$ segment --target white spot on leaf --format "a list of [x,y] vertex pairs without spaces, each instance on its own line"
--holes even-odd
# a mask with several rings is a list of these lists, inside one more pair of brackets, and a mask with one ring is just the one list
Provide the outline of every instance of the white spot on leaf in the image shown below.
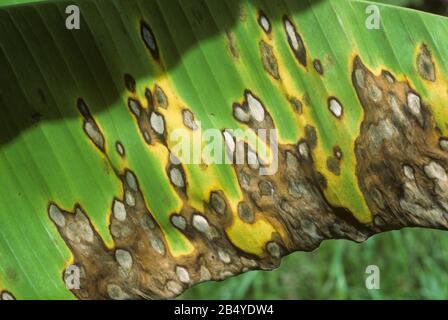
[[162,115],[159,114],[155,112],[152,112],[150,118],[151,127],[152,127],[155,132],[161,135],[164,133],[165,129],[164,121]]
[[292,46],[295,51],[298,51],[299,49],[299,41],[296,34],[295,29],[291,22],[289,20],[285,20],[284,23],[286,32]]
[[413,114],[415,115],[419,115],[421,111],[421,104],[420,97],[417,95],[411,92],[410,92],[407,97],[407,100],[408,106]]
[[249,92],[247,92],[246,95],[246,100],[248,105],[249,111],[254,120],[258,122],[262,122],[264,120],[265,116],[265,112],[263,107],[260,101],[256,98]]
[[65,225],[65,217],[57,206],[53,204],[51,204],[49,208],[49,213],[50,217],[56,225],[60,227],[64,227]]
[[176,167],[172,167],[170,171],[170,179],[174,185],[180,188],[183,188],[185,184],[184,181],[181,171]]
[[339,118],[341,117],[343,112],[343,108],[342,106],[336,99],[332,98],[331,98],[329,102],[329,108],[331,112],[332,112],[335,117]]
[[114,216],[117,220],[122,221],[124,221],[126,218],[126,210],[124,205],[123,202],[122,202],[118,200],[114,200],[113,205],[113,210]]
[[190,277],[188,272],[185,268],[178,266],[176,268],[176,273],[179,279],[182,283],[186,283],[187,285],[190,281]]
[[262,15],[260,15],[259,22],[261,26],[264,31],[264,32],[268,33],[269,32],[271,28],[270,23],[266,16]]

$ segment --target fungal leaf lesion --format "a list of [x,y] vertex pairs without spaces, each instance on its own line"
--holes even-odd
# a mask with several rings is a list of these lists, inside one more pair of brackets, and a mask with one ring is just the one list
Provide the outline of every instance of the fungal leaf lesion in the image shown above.
[[299,34],[295,25],[288,16],[284,16],[283,19],[284,29],[286,33],[288,43],[295,56],[298,61],[303,67],[307,67],[307,50],[304,43],[302,36]]
[[16,300],[15,296],[10,292],[6,290],[0,292],[0,300]]
[[376,231],[412,226],[439,228],[448,229],[447,215],[448,211],[447,181],[448,155],[439,144],[443,139],[434,119],[431,107],[408,82],[397,80],[388,70],[376,75],[365,66],[359,57],[354,60],[352,80],[359,99],[364,110],[364,116],[359,137],[356,140],[355,150],[357,161],[356,171],[359,183],[369,207],[374,214],[373,227]]
[[[427,101],[409,82],[399,80],[387,69],[376,75],[362,61],[360,57],[353,59],[352,83],[364,114],[355,143],[356,171],[359,187],[373,217],[373,222],[360,223],[348,209],[332,205],[326,195],[329,188],[327,179],[343,176],[341,165],[351,156],[342,152],[342,144],[329,146],[332,150],[322,158],[323,168],[331,174],[325,177],[319,170],[316,156],[320,143],[316,123],[308,122],[304,125],[304,136],[297,141],[277,144],[278,169],[267,177],[258,173],[269,164],[252,144],[237,135],[229,128],[220,128],[225,151],[232,160],[229,169],[234,176],[240,199],[232,199],[221,184],[215,183],[201,200],[201,207],[189,192],[195,177],[189,167],[180,161],[170,148],[169,138],[175,122],[187,129],[189,134],[201,129],[192,108],[179,104],[168,83],[156,78],[151,88],[146,86],[144,99],[138,97],[136,80],[129,74],[124,74],[124,84],[128,94],[127,109],[149,151],[159,147],[165,152],[158,159],[170,191],[180,204],[163,222],[148,208],[146,199],[154,195],[144,193],[139,182],[139,177],[128,165],[116,174],[123,190],[119,197],[111,197],[109,229],[113,240],[113,246],[106,246],[80,203],[68,211],[52,201],[48,206],[48,215],[73,254],[73,263],[80,269],[81,286],[71,290],[76,297],[82,299],[103,299],[166,298],[178,295],[194,284],[209,280],[220,280],[253,269],[272,269],[279,265],[281,257],[295,250],[313,250],[325,239],[348,239],[360,242],[380,231],[408,226],[447,228],[448,192],[448,139],[442,136],[436,125]],[[242,99],[229,106],[236,124],[247,129],[260,140],[260,131],[277,130],[281,123],[276,123],[271,115],[273,108],[252,90],[245,88]],[[274,80],[280,80],[279,65],[272,42],[272,25],[266,14],[259,10],[257,19],[263,38],[258,41],[258,48],[264,69]],[[301,34],[289,16],[283,16],[283,27],[287,42],[300,66],[306,68],[309,56]],[[100,151],[106,154],[106,137],[81,98],[77,104],[83,120],[84,133]],[[417,56],[417,70],[424,80],[435,82],[437,72],[431,53],[423,44]],[[154,34],[147,22],[141,22],[140,35],[153,60],[160,62],[160,51]],[[345,121],[344,117],[351,109],[334,96],[329,96],[322,112],[329,112],[336,120]],[[167,235],[170,231],[179,235],[194,248],[183,255],[173,253]],[[304,107],[310,106],[308,94],[301,99],[288,94],[288,99],[293,109],[305,118]],[[231,55],[238,60],[237,42],[230,30],[225,35]],[[325,70],[320,60],[314,58],[311,72],[324,76]],[[118,140],[113,140],[121,160],[127,160],[124,145]],[[261,223],[266,228],[256,229]],[[202,23],[198,15],[196,23]],[[10,293],[2,292],[2,298]],[[244,230],[257,230],[251,233]]]
[[427,45],[423,43],[420,47],[417,56],[417,70],[420,76],[424,79],[428,81],[435,82],[436,80],[436,70],[434,61],[431,53]]

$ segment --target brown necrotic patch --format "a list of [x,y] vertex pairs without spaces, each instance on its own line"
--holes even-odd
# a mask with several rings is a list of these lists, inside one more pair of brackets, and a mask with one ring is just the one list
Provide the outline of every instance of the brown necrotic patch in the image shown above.
[[[137,178],[131,170],[125,170],[124,174],[119,176],[123,186],[123,198],[114,198],[111,205],[110,230],[114,243],[113,249],[107,248],[91,223],[86,213],[78,204],[71,213],[51,203],[48,208],[48,213],[62,237],[72,252],[74,261],[64,273],[63,278],[66,282],[73,267],[80,272],[80,286],[71,290],[79,299],[147,299],[164,298],[176,296],[195,283],[213,279],[220,280],[254,268],[271,268],[279,264],[278,250],[270,245],[266,255],[260,258],[245,253],[234,247],[227,237],[224,230],[232,224],[232,215],[228,214],[227,200],[224,193],[218,190],[212,192],[209,203],[205,203],[203,212],[199,212],[190,206],[186,200],[181,211],[170,216],[171,225],[184,235],[194,245],[195,251],[187,256],[173,257],[160,227],[146,206]],[[273,237],[278,246],[283,246],[280,239]],[[165,232],[171,231],[165,226]]]
[[273,51],[273,47],[268,44],[263,40],[260,40],[259,44],[260,56],[261,54],[262,61],[264,68],[274,79],[279,80],[280,78],[277,61]]
[[168,100],[168,99],[165,93],[161,87],[157,85],[155,85],[154,88],[154,95],[153,95],[155,99],[154,100],[156,104],[156,106],[161,108],[166,109],[167,108],[169,103]]
[[305,128],[305,139],[308,143],[308,145],[312,150],[316,148],[318,140],[317,139],[317,133],[316,128],[310,125],[306,125]]
[[290,19],[286,15],[283,18],[284,29],[286,33],[287,39],[290,47],[299,63],[305,67],[307,66],[307,53],[305,45],[301,36],[297,31],[296,27]]
[[[265,249],[269,254],[275,258],[281,258],[284,254],[285,251],[283,247],[276,242],[275,241],[271,241],[267,243]],[[277,238],[279,238],[278,236],[277,234]]]
[[231,159],[235,159],[232,161],[238,165],[243,164],[248,164],[251,169],[255,171],[260,168],[260,160],[257,154],[245,141],[238,138],[232,135],[233,142],[235,143],[231,151],[229,147],[228,153]]
[[373,226],[377,232],[409,226],[448,228],[448,193],[438,187],[445,184],[445,171],[448,166],[448,156],[439,146],[441,137],[429,107],[415,90],[407,82],[389,81],[393,76],[376,75],[365,66],[358,57],[354,60],[352,79],[359,99],[364,110],[364,117],[355,146],[355,153],[357,160],[356,172],[359,184],[368,205],[374,215]]
[[210,195],[209,203],[214,212],[215,212],[220,215],[225,215],[227,212],[228,205],[225,199],[224,193],[221,191],[212,191]]
[[168,105],[168,100],[164,92],[159,86],[155,85],[153,94],[147,87],[145,90],[145,97],[147,100],[147,108],[143,108],[139,100],[130,96],[128,99],[128,108],[135,117],[140,133],[147,144],[161,143],[166,146],[166,126],[164,116],[160,113],[156,111],[156,108],[161,108],[165,109]]
[[342,150],[339,146],[335,146],[334,148],[333,146],[333,155],[336,159],[341,160],[343,159],[343,154]]
[[254,214],[253,208],[247,202],[243,201],[238,204],[238,209],[237,207],[238,213],[238,217],[239,215],[240,219],[247,223],[253,223],[255,219]]
[[175,278],[175,262],[170,255],[161,230],[147,209],[139,188],[135,175],[129,170],[121,177],[124,189],[124,199],[114,199],[111,208],[110,231],[115,243],[114,249],[107,249],[84,213],[79,206],[75,208],[75,213],[69,213],[52,204],[49,208],[50,217],[55,223],[64,239],[74,254],[75,266],[81,270],[81,287],[71,291],[80,299],[121,299],[156,298],[172,294],[164,284],[172,278]]
[[148,108],[154,108],[154,100],[153,95],[150,89],[149,88],[145,88],[145,97],[147,101]]
[[317,73],[321,75],[325,74],[324,73],[324,71],[321,61],[319,59],[315,59],[313,62],[313,66]]
[[233,33],[231,32],[233,31],[226,30],[225,35],[227,46],[231,56],[236,59],[239,59],[239,54],[236,41]]
[[299,114],[302,114],[303,112],[303,103],[297,98],[293,96],[288,99],[288,100],[293,108],[293,110]]
[[308,144],[306,140],[303,139],[299,141],[297,145],[298,154],[301,159],[305,161],[311,161],[312,163],[312,156],[311,151]]
[[393,84],[396,80],[393,74],[392,74],[388,71],[386,70],[382,70],[382,73],[381,73],[384,78],[391,84]]
[[159,52],[158,45],[156,39],[152,30],[147,23],[142,21],[140,27],[140,31],[142,39],[143,40],[145,45],[149,50],[153,58],[158,61],[159,59]]
[[426,44],[422,44],[417,55],[417,68],[418,72],[423,79],[434,82],[435,80],[436,82],[436,73],[435,64],[432,57],[431,53]]
[[327,160],[326,165],[327,163],[327,169],[331,172],[337,176],[341,175],[340,174],[340,160],[334,157],[328,157]]
[[337,209],[330,206],[323,195],[325,184],[322,180],[322,176],[315,169],[311,160],[311,154],[308,146],[309,142],[305,140],[299,143],[307,146],[305,155],[301,146],[283,145],[279,146],[279,167],[276,173],[267,177],[259,175],[246,163],[234,166],[244,198],[238,205],[238,214],[241,220],[247,223],[252,223],[257,220],[257,216],[261,215],[276,224],[280,224],[289,236],[286,242],[284,238],[280,241],[276,241],[278,248],[274,245],[270,245],[267,253],[271,256],[276,257],[292,250],[313,250],[323,239],[332,238],[347,238],[359,241],[364,240],[367,235],[366,230],[361,230],[335,213]]
[[[312,152],[317,146],[317,133],[314,127],[307,125],[305,129],[305,137],[296,145],[279,145],[278,156],[278,170],[271,175],[267,176],[260,175],[258,170],[246,160],[233,165],[244,198],[238,205],[238,217],[246,223],[253,223],[261,215],[269,220],[275,225],[279,225],[288,235],[288,239],[282,238],[282,240],[266,246],[266,253],[272,257],[280,256],[292,249],[303,250],[310,250],[316,246],[324,239],[331,237],[341,238],[346,237],[358,241],[364,240],[368,234],[368,229],[362,228],[339,213],[341,209],[330,206],[325,198],[323,191],[326,187],[326,182],[324,178],[314,167],[312,159]],[[226,140],[230,150],[238,153],[238,141],[230,135]],[[264,122],[260,123],[255,122],[247,125],[252,128],[273,128],[273,124]],[[270,117],[266,108],[264,117]],[[243,152],[248,150],[243,148]]]
[[105,152],[105,140],[104,136],[96,122],[92,116],[84,100],[80,98],[77,103],[78,109],[83,117],[83,129],[86,134],[93,144],[103,152]]
[[441,137],[439,141],[439,145],[442,150],[446,152],[448,152],[448,138]]

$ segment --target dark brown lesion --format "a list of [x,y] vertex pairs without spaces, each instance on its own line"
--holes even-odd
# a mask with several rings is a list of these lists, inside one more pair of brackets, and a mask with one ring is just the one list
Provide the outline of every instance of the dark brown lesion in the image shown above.
[[306,68],[307,65],[307,50],[301,35],[299,34],[295,25],[288,16],[285,15],[283,18],[284,28],[287,38],[290,47],[299,63]]
[[235,59],[238,60],[239,58],[239,51],[238,49],[236,40],[234,35],[232,31],[228,30],[225,32],[226,44],[227,42],[227,47],[231,56]]
[[436,80],[436,70],[434,61],[431,53],[429,49],[426,44],[422,44],[420,47],[417,57],[417,61],[416,62],[417,66],[417,70],[420,76],[424,79],[428,81],[435,82]]
[[343,154],[342,149],[338,146],[334,146],[333,149],[333,155],[336,159],[341,160],[343,159]]
[[370,210],[374,215],[372,227],[376,232],[408,226],[417,226],[447,229],[448,225],[448,196],[447,192],[446,170],[448,166],[448,154],[440,148],[441,135],[433,118],[430,107],[410,84],[404,81],[399,82],[390,72],[383,71],[380,75],[374,75],[362,62],[358,56],[354,61],[352,78],[355,89],[364,111],[364,117],[356,143],[355,151],[357,162],[356,172],[359,184]]
[[253,221],[251,217],[253,213],[261,214],[270,220],[274,225],[279,223],[288,235],[288,239],[279,239],[276,243],[281,250],[281,256],[288,252],[298,250],[307,251],[316,248],[324,239],[337,238],[351,239],[357,241],[363,241],[369,234],[364,230],[360,230],[334,213],[334,209],[328,204],[323,194],[326,184],[325,180],[322,175],[315,170],[309,145],[314,143],[303,139],[298,145],[279,145],[279,167],[276,174],[268,176],[262,176],[257,173],[246,163],[234,166],[244,198],[244,207],[240,207],[239,214],[241,219],[249,223]]
[[[258,215],[262,215],[274,225],[280,225],[288,236],[288,240],[280,237],[270,243],[267,253],[281,256],[291,251],[300,250],[311,250],[317,247],[323,239],[342,238],[360,241],[366,239],[372,232],[367,228],[361,228],[358,222],[346,218],[347,214],[338,214],[346,209],[332,207],[327,201],[322,191],[327,187],[325,179],[315,168],[312,154],[317,145],[318,136],[315,128],[309,124],[305,128],[305,136],[295,145],[278,145],[278,172],[268,176],[260,175],[257,168],[250,165],[246,156],[244,163],[233,165],[244,198],[238,205],[239,218],[247,223],[252,223],[256,220]],[[268,111],[265,107],[264,122],[248,121],[243,122],[257,134],[257,129],[276,129]],[[247,107],[247,98],[241,103]],[[232,148],[233,153],[238,152],[237,148]],[[238,145],[238,141],[234,139],[233,143]],[[247,152],[247,145],[242,152]],[[337,153],[342,159],[342,154]],[[265,164],[260,163],[260,168]],[[230,155],[235,158],[234,154]]]
[[259,25],[266,34],[271,34],[272,28],[271,23],[269,19],[265,13],[261,10],[258,11],[257,21]]
[[140,27],[140,34],[145,45],[150,52],[155,61],[159,61],[160,55],[158,46],[156,38],[151,28],[146,22],[142,21],[141,20]]
[[171,215],[172,228],[177,228],[194,246],[194,251],[189,256],[173,257],[165,238],[165,232],[170,232],[170,226],[165,226],[163,231],[146,206],[137,178],[132,171],[128,170],[120,177],[123,186],[123,194],[121,198],[115,198],[112,202],[109,228],[113,239],[113,249],[108,249],[95,229],[83,208],[78,203],[72,211],[64,210],[54,203],[50,203],[48,209],[49,216],[73,254],[74,264],[80,271],[80,287],[70,289],[78,299],[156,299],[172,297],[179,294],[187,288],[196,283],[212,279],[221,279],[256,268],[270,268],[278,263],[278,258],[265,258],[261,260],[257,257],[242,252],[231,244],[225,233],[224,229],[232,224],[232,217],[225,194],[217,190],[210,202],[204,203],[204,212],[200,213],[185,202],[181,212]]
[[116,141],[115,146],[115,148],[120,157],[124,158],[126,154],[125,148],[123,144],[119,141]]
[[83,117],[83,129],[85,133],[93,144],[104,153],[105,151],[105,139],[103,134],[97,123],[93,117],[87,105],[83,99],[79,97],[77,104],[78,109]]
[[274,54],[273,47],[267,43],[263,40],[260,40],[259,44],[259,48],[262,62],[264,68],[267,73],[275,79],[279,81],[280,77],[278,66],[277,59]]
[[169,104],[168,98],[162,88],[156,84],[154,87],[153,92],[154,99],[151,99],[151,94],[150,90],[146,91],[146,96],[149,102],[150,101],[154,101],[156,106],[160,108],[167,109],[167,108]]
[[339,176],[341,172],[340,165],[340,160],[335,157],[331,156],[332,157],[328,157],[326,162],[327,166],[327,169],[334,174],[334,175]]
[[324,69],[322,64],[320,60],[318,59],[314,59],[313,62],[313,66],[315,70],[318,74],[323,75],[324,73]]
[[302,101],[297,98],[298,97],[290,96],[288,100],[294,111],[299,114],[299,115],[303,113],[303,105]]
[[[166,146],[167,144],[166,140],[167,134],[166,125],[164,117],[159,111],[162,109],[167,109],[169,105],[169,101],[163,89],[159,85],[155,84],[152,92],[149,88],[145,89],[146,108],[142,108],[142,104],[137,97],[131,95],[128,99],[128,107],[131,113],[134,117],[137,123],[140,133],[144,140],[148,145],[152,145],[156,143],[160,143]],[[128,83],[132,77],[128,75]]]
[[310,125],[306,125],[305,128],[305,140],[307,141],[308,145],[311,149],[315,149],[317,146],[318,141],[316,128]]

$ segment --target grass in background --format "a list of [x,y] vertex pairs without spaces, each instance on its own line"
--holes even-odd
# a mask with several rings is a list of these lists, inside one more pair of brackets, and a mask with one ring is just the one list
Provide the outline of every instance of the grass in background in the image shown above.
[[[321,247],[310,253],[296,252],[284,258],[280,267],[274,271],[254,271],[220,282],[209,282],[195,286],[182,295],[179,299],[448,299],[448,238],[448,233],[441,231],[418,229],[404,229],[375,236],[362,244],[358,244],[342,240],[325,241]],[[365,286],[366,266],[376,264],[381,270],[381,290],[367,290]]]

